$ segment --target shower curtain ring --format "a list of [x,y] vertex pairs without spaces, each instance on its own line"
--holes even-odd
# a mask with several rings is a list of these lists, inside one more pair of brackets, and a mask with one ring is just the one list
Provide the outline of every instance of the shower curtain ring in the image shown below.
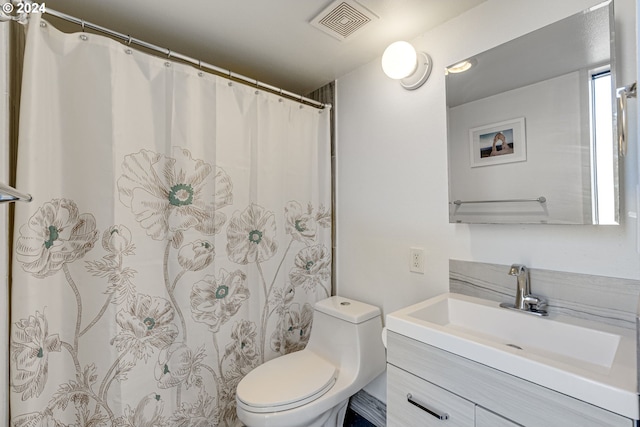
[[130,35],[129,34],[127,42],[127,46],[131,46],[130,45],[132,41],[132,36]]
[[81,21],[81,26],[82,32],[85,32],[85,22],[83,18]]

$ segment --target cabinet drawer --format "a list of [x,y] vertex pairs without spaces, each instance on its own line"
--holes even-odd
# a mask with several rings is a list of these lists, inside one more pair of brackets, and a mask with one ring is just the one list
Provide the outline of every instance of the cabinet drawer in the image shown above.
[[[404,371],[392,365],[387,365],[387,401],[388,427],[474,427],[474,404],[429,382]],[[436,414],[447,415],[447,419],[439,419]],[[409,393],[412,399],[417,405],[411,403],[408,397]]]

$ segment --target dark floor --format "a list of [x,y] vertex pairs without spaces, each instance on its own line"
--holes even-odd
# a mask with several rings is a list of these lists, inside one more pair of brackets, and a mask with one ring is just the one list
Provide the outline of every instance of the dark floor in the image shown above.
[[374,425],[362,417],[352,410],[348,409],[345,416],[344,427],[375,427]]

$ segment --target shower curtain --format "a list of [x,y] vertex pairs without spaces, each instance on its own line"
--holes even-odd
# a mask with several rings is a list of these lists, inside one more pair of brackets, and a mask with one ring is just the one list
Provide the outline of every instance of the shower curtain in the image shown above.
[[304,348],[310,333],[313,303],[330,295],[331,260],[330,159],[328,109],[319,110],[158,57],[151,56],[104,37],[85,33],[63,34],[35,14],[29,19],[21,104],[17,186],[33,194],[33,203],[16,205],[13,265],[10,357],[11,379],[11,415],[13,426],[167,426],[194,427],[235,425],[235,386],[251,369],[271,358]]

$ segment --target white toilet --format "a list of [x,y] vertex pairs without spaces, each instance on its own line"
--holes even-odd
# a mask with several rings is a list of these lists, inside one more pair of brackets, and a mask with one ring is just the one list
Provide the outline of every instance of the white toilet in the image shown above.
[[316,303],[309,342],[305,349],[269,361],[253,370],[241,380],[237,388],[237,416],[247,427],[342,427],[349,398],[384,371],[386,360],[385,350],[381,340],[382,322],[380,308],[341,297],[332,297]]

